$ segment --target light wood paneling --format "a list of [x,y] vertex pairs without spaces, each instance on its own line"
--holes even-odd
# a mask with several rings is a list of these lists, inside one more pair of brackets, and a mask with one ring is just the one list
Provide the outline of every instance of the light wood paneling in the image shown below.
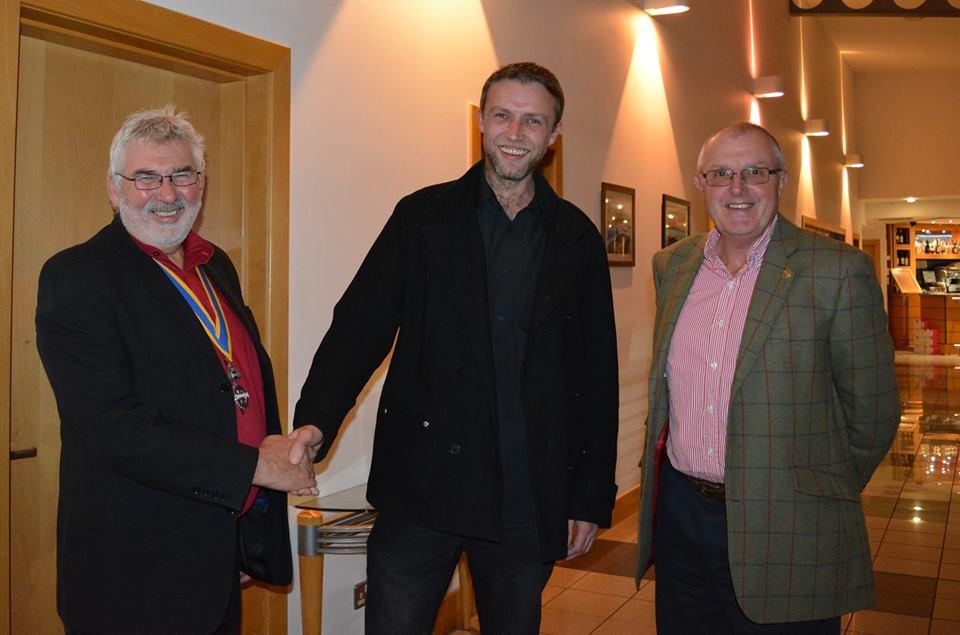
[[[0,432],[18,447],[38,446],[38,457],[10,465],[6,451],[0,460],[0,561],[11,563],[8,544],[25,557],[13,566],[18,584],[11,588],[9,568],[0,572],[0,634],[17,623],[16,632],[56,632],[59,628],[53,608],[54,531],[59,446],[57,414],[35,348],[33,321],[37,274],[43,261],[58,249],[86,239],[111,219],[104,189],[109,141],[125,116],[135,110],[171,102],[186,110],[208,143],[207,178],[200,232],[229,251],[239,269],[246,295],[274,361],[281,407],[285,412],[286,366],[290,70],[288,49],[135,0],[114,0],[109,3],[56,0],[5,1],[0,17],[0,241],[0,401],[11,406],[0,410]],[[280,633],[286,632],[285,589],[253,586],[244,590],[244,632]],[[17,614],[17,606],[42,607],[40,621]]]

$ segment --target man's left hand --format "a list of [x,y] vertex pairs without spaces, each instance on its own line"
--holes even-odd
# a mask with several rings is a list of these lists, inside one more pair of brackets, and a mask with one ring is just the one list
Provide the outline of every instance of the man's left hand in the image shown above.
[[598,530],[598,525],[592,522],[575,520],[570,519],[568,522],[568,533],[567,556],[564,561],[570,560],[586,553],[591,549]]

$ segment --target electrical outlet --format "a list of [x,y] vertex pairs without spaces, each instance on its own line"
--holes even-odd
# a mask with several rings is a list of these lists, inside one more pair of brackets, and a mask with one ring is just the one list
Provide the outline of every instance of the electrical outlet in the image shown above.
[[367,594],[367,581],[365,580],[354,586],[353,604],[355,609],[359,609],[365,606]]

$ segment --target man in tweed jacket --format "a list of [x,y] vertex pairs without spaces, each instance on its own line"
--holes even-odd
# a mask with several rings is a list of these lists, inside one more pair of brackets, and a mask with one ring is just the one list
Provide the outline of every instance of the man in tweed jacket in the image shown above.
[[716,132],[702,148],[694,181],[717,228],[708,235],[688,238],[657,253],[653,260],[657,305],[639,524],[639,577],[655,561],[658,632],[665,633],[838,633],[841,614],[870,606],[874,600],[870,550],[859,494],[891,443],[899,418],[899,401],[881,293],[869,256],[843,243],[798,228],[777,212],[787,174],[780,145],[764,128],[740,122]]

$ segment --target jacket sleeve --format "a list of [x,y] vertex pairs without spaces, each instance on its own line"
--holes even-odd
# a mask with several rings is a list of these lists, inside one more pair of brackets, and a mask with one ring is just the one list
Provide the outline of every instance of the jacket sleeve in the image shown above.
[[831,359],[833,382],[843,409],[851,455],[861,489],[865,486],[891,444],[899,422],[900,408],[894,366],[894,351],[883,306],[882,294],[874,274],[872,264],[866,254],[856,253],[847,271],[841,279],[837,305],[830,332]]
[[617,490],[615,478],[619,413],[619,395],[616,333],[610,277],[604,246],[599,234],[595,230],[590,233],[584,256],[584,276],[580,290],[583,321],[584,367],[579,374],[583,382],[580,392],[581,405],[579,412],[583,420],[576,424],[586,429],[584,447],[577,449],[579,465],[576,479],[571,486],[570,519],[591,521],[602,527],[609,527]]
[[251,485],[258,458],[257,449],[218,437],[187,422],[169,418],[140,398],[128,344],[121,334],[113,306],[81,260],[55,257],[46,263],[40,274],[36,321],[38,350],[57,401],[65,452],[82,452],[105,469],[153,489],[239,510]]
[[315,460],[320,461],[326,456],[345,416],[355,404],[357,397],[372,374],[383,362],[393,344],[401,318],[407,265],[401,233],[401,201],[369,251],[356,275],[335,307],[331,325],[318,347],[295,409],[293,424],[295,428],[310,424],[317,426],[324,433],[324,443]]

